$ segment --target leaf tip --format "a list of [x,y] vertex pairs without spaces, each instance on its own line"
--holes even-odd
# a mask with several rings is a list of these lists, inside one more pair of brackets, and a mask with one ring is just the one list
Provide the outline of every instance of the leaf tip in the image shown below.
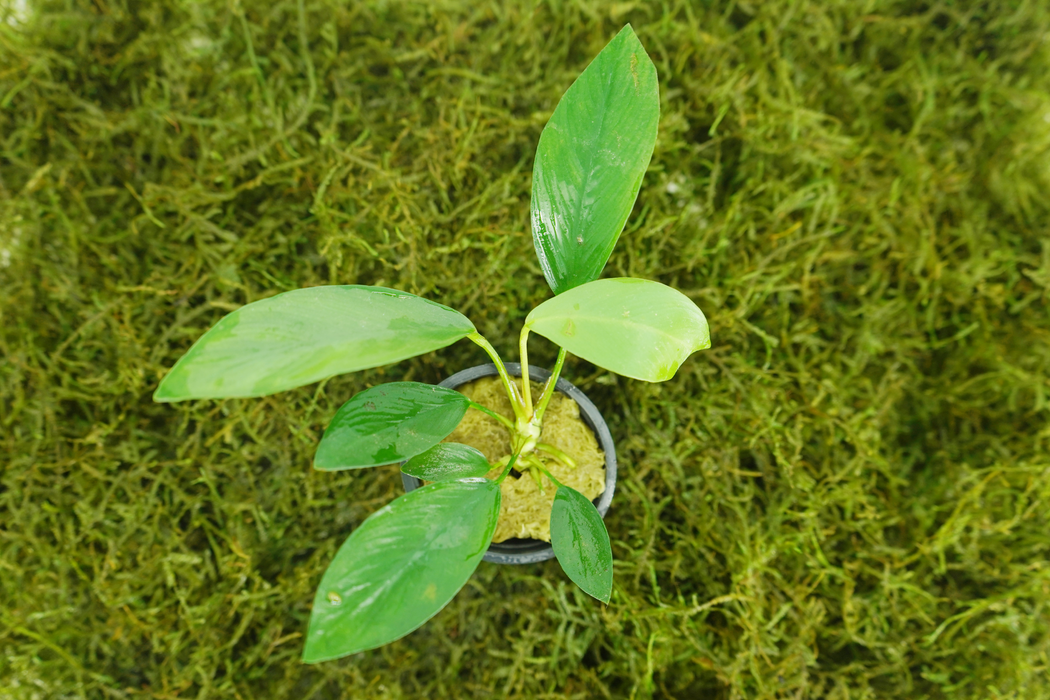
[[315,470],[329,472],[349,468],[340,463],[340,459],[334,458],[330,451],[324,443],[322,437],[322,443],[315,452],[311,467]]
[[168,403],[180,400],[178,396],[171,391],[170,382],[167,381],[171,376],[170,371],[157,387],[152,396],[152,401],[160,403]]

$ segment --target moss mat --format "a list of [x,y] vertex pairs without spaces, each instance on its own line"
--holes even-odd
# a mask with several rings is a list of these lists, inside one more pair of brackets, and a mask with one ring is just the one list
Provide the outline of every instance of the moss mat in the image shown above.
[[[652,698],[703,699],[1050,698],[1050,412],[1050,4],[1032,1],[750,0],[746,2],[451,1],[0,0],[0,699]],[[193,341],[231,309],[281,291],[316,284],[373,284],[408,290],[465,312],[507,360],[516,360],[517,331],[529,310],[550,295],[532,251],[528,206],[535,144],[560,95],[614,33],[630,21],[659,69],[662,109],[659,139],[636,206],[604,275],[652,278],[682,290],[708,314],[714,343],[661,385],[623,379],[570,357],[564,375],[588,394],[608,420],[621,464],[615,503],[606,520],[616,561],[612,603],[603,607],[567,581],[556,561],[518,568],[483,564],[453,603],[419,630],[384,648],[312,667],[299,662],[313,592],[336,549],[367,516],[402,492],[396,468],[317,473],[310,462],[326,423],[353,393],[389,380],[436,381],[487,358],[467,340],[418,358],[260,399],[153,404],[156,382]],[[529,348],[532,364],[551,366],[556,349],[537,337]]]

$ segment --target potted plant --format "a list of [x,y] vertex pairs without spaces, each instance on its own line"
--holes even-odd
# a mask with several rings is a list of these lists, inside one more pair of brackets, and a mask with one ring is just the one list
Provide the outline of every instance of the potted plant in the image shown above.
[[[586,592],[607,604],[613,587],[610,538],[592,501],[550,475],[550,461],[566,459],[540,440],[544,418],[568,352],[623,376],[654,382],[670,379],[691,352],[711,346],[707,321],[698,307],[682,293],[655,281],[631,278],[598,279],[631,211],[654,148],[659,116],[656,69],[629,24],[607,45],[565,93],[541,135],[534,164],[531,209],[534,246],[553,296],[529,312],[519,338],[521,366],[528,368],[527,339],[532,331],[559,345],[556,363],[541,391],[535,393],[527,380],[518,386],[494,348],[463,315],[446,306],[399,290],[357,285],[307,287],[253,302],[225,316],[193,345],[164,378],[153,396],[156,401],[259,397],[305,385],[338,374],[380,366],[432,351],[467,337],[490,356],[511,407],[511,417],[503,416],[452,389],[413,382],[388,383],[358,393],[338,410],[319,444],[313,467],[323,470],[356,469],[402,462],[402,471],[430,482],[390,502],[357,527],[339,550],[317,589],[303,655],[305,662],[318,662],[381,646],[414,630],[443,608],[467,581],[488,549],[501,509],[501,484],[512,471],[548,479],[556,490],[550,517],[551,545],[565,573]],[[443,442],[472,407],[498,420],[508,432],[509,453],[493,463],[467,445]]]

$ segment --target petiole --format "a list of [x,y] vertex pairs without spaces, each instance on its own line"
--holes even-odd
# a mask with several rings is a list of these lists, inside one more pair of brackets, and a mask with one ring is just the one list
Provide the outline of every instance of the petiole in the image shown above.
[[528,326],[523,326],[520,335],[519,342],[520,358],[522,377],[522,391],[524,402],[525,415],[530,419],[533,417],[533,409],[531,395],[531,382],[529,376],[529,371],[527,342],[529,331]]
[[517,453],[510,457],[503,471],[500,476],[496,480],[496,484],[501,484],[510,472],[521,453]]
[[560,375],[567,353],[564,348],[559,348],[557,359],[551,375],[547,381],[542,395],[536,408],[534,420],[541,424],[543,415],[553,394],[555,386]]
[[504,416],[484,406],[473,401],[470,401],[470,407],[478,410],[488,415],[502,424],[510,430],[514,430],[514,424]]
[[514,385],[501,359],[495,349],[485,338],[475,331],[467,336],[472,341],[484,349],[495,365],[508,396],[514,412],[519,421],[529,419],[525,411],[523,399]]
[[571,469],[575,469],[577,465],[573,459],[568,454],[548,443],[536,442],[536,449],[545,452],[555,459],[561,462]]

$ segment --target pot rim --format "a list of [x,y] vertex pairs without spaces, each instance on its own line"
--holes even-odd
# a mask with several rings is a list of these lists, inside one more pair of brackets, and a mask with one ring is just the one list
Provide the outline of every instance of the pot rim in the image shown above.
[[[617,479],[617,462],[614,443],[608,427],[599,410],[582,391],[563,377],[559,377],[555,389],[575,400],[580,410],[580,416],[594,434],[605,455],[606,480],[605,489],[593,502],[603,519],[611,504]],[[551,543],[540,540],[515,538],[501,543],[492,543],[482,559],[491,563],[504,564],[525,564],[541,562],[555,557]],[[495,364],[489,363],[462,370],[441,381],[438,386],[453,389],[475,380],[491,376],[499,376]],[[551,376],[551,372],[545,368],[529,365],[529,376],[532,381],[543,383]],[[402,482],[407,493],[422,485],[422,480],[401,472]],[[505,366],[509,375],[516,377],[521,377],[521,364],[507,362]]]

